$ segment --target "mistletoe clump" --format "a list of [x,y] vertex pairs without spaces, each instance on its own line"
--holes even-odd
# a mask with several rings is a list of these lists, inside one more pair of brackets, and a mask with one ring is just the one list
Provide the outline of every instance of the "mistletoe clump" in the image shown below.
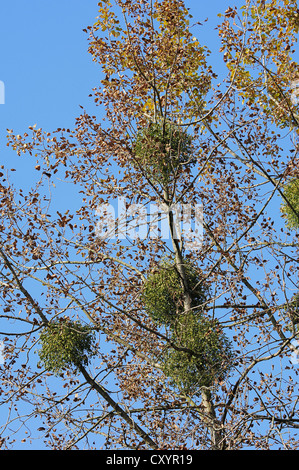
[[293,326],[295,326],[298,331],[299,319],[299,293],[298,293],[294,295],[288,303],[288,304],[286,308],[287,311]]
[[290,203],[292,207],[286,203],[286,202],[282,204],[281,211],[283,215],[287,220],[287,226],[290,228],[298,228],[299,226],[299,178],[293,178],[285,185],[284,190],[284,194],[287,199]]
[[[180,275],[173,260],[165,259],[153,273],[148,276],[142,295],[142,299],[145,309],[151,318],[161,324],[171,325],[175,323],[179,313],[183,311],[184,305],[184,291]],[[200,285],[200,277],[197,270],[186,260],[184,267],[186,276],[192,299],[192,306],[199,308],[199,306],[203,304],[206,299],[206,289]]]
[[218,322],[203,315],[186,314],[181,316],[174,332],[172,339],[178,348],[168,348],[163,358],[163,369],[165,374],[170,378],[171,384],[183,392],[189,395],[196,395],[201,392],[202,387],[211,387],[225,378],[232,366],[233,360],[233,353],[231,343],[222,331]]
[[184,268],[186,277],[191,296],[191,311],[184,311],[184,290],[175,263],[170,260],[164,260],[156,271],[148,277],[142,296],[145,308],[150,317],[159,324],[170,327],[170,338],[172,345],[163,353],[161,358],[163,372],[169,377],[171,384],[187,394],[197,395],[203,387],[210,387],[224,379],[231,368],[233,360],[233,354],[231,344],[216,320],[208,317],[204,313],[204,304],[207,298],[207,288],[200,282],[201,278],[198,272],[190,262],[185,261]]
[[40,335],[39,342],[41,346],[39,353],[40,360],[44,367],[55,374],[59,374],[64,369],[81,365],[87,365],[89,357],[95,354],[94,349],[94,334],[90,331],[90,327],[82,325],[80,322],[62,319],[51,322],[45,327]]
[[182,165],[191,165],[196,162],[192,157],[192,139],[187,132],[183,130],[177,125],[171,122],[152,122],[144,129],[138,132],[134,148],[135,159],[142,168],[146,170],[147,176],[153,179],[163,185],[170,183],[172,179],[176,174]]

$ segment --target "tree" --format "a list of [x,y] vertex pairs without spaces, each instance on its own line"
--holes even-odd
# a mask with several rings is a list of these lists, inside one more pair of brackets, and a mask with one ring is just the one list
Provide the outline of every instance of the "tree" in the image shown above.
[[281,211],[287,220],[287,225],[291,228],[295,228],[299,226],[299,220],[298,216],[299,210],[299,178],[294,178],[287,182],[284,188],[284,195],[287,202],[284,201],[281,208]]
[[[3,171],[1,175],[1,279],[3,311],[0,324],[7,322],[1,384],[1,405],[9,413],[0,431],[4,448],[18,447],[19,425],[29,429],[31,420],[42,422],[39,431],[45,447],[56,449],[96,448],[155,449],[298,449],[296,431],[298,427],[296,378],[298,373],[296,316],[298,288],[298,232],[289,230],[280,214],[281,203],[286,213],[298,218],[298,204],[284,188],[290,178],[298,178],[298,115],[291,82],[297,78],[297,64],[291,58],[299,23],[299,13],[293,1],[248,1],[241,9],[227,8],[218,29],[222,42],[223,63],[228,67],[228,76],[221,84],[209,63],[209,50],[194,37],[201,24],[190,25],[192,18],[182,0],[101,0],[96,23],[85,30],[89,35],[89,51],[103,72],[100,88],[92,90],[95,102],[106,110],[102,122],[83,110],[72,130],[59,128],[51,134],[33,126],[22,136],[9,132],[8,143],[19,154],[32,155],[37,183],[27,194],[17,189]],[[72,183],[73,192],[81,197],[81,206],[64,212],[55,206],[55,188],[50,181],[48,194],[43,183],[50,175]],[[204,231],[202,240],[190,223],[191,235],[183,223],[195,219],[201,203],[203,207],[202,223]],[[120,204],[113,217],[115,199]],[[152,216],[149,224],[144,212]]]

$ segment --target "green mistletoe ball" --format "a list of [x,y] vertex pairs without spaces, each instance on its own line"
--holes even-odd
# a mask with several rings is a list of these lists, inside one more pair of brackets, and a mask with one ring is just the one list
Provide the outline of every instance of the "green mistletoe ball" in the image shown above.
[[182,165],[191,165],[195,163],[192,157],[192,138],[188,135],[186,131],[182,129],[176,124],[167,121],[164,123],[160,122],[150,123],[148,127],[139,131],[136,140],[134,147],[134,152],[136,160],[142,168],[146,170],[147,175],[152,179],[163,185],[171,182],[175,174],[181,170]]
[[180,391],[190,395],[198,395],[203,387],[210,388],[225,379],[232,367],[234,355],[231,343],[221,329],[219,323],[215,320],[203,315],[186,314],[188,315],[182,315],[171,338],[178,348],[169,347],[161,360],[164,373],[168,376],[172,385]]
[[169,379],[172,386],[187,394],[198,395],[203,387],[211,387],[224,380],[232,367],[234,355],[231,343],[223,332],[219,323],[205,314],[204,309],[208,294],[208,290],[202,282],[200,272],[188,261],[184,261],[184,270],[191,296],[191,311],[184,311],[184,291],[176,265],[172,260],[166,259],[147,278],[142,295],[145,310],[154,321],[161,325],[169,327],[169,336],[170,342],[159,357],[163,371]]
[[281,207],[282,216],[286,219],[286,223],[289,228],[295,229],[299,227],[299,178],[293,178],[285,185],[283,193],[291,204],[292,208],[285,200]]
[[[160,324],[171,325],[175,323],[177,316],[183,309],[184,291],[179,273],[174,262],[167,259],[162,261],[158,268],[152,273],[148,277],[145,284],[143,292],[141,297],[146,311],[152,319]],[[206,289],[200,283],[201,279],[197,270],[187,260],[184,264],[185,272],[192,299],[192,307],[200,308],[206,299]]]
[[49,323],[41,332],[39,340],[41,347],[38,352],[41,364],[48,370],[57,375],[67,368],[77,368],[79,364],[87,365],[89,358],[95,354],[94,343],[94,332],[90,331],[90,327],[82,325],[80,322],[61,319]]

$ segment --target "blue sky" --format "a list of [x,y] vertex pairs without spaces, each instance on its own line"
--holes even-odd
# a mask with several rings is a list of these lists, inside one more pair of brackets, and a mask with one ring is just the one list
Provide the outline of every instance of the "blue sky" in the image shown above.
[[97,13],[97,2],[91,1],[84,2],[80,1],[34,0],[25,1],[21,0],[1,4],[1,29],[0,34],[1,46],[1,67],[0,76],[5,85],[5,105],[1,107],[1,135],[3,139],[3,129],[10,128],[20,131],[35,123],[40,127],[54,128],[59,125],[71,125],[78,111],[78,104],[86,104],[89,91],[98,81],[99,72],[87,52],[87,35],[81,30],[87,25],[92,23]]
[[[17,170],[11,176],[11,180],[17,186],[26,189],[35,185],[32,173],[35,162],[29,155],[18,156],[15,152],[6,146],[7,129],[12,129],[15,134],[24,134],[34,124],[45,131],[53,131],[59,127],[73,129],[76,118],[82,111],[80,104],[90,115],[96,115],[100,122],[102,110],[94,105],[90,94],[93,88],[98,86],[103,77],[100,67],[92,61],[92,57],[88,52],[88,35],[82,30],[93,23],[98,13],[98,4],[96,0],[16,0],[12,2],[1,2],[0,11],[0,42],[1,46],[0,81],[4,84],[5,104],[0,104],[0,165]],[[204,25],[195,27],[194,33],[202,44],[206,44],[214,53],[210,58],[211,63],[217,67],[219,60],[218,50],[220,44],[215,26],[220,22],[217,13],[226,9],[230,4],[222,0],[205,1],[187,0],[186,4],[194,18],[194,22],[200,21]],[[61,203],[59,210],[67,210],[74,198],[69,185],[59,185],[56,177],[56,188],[55,195]],[[207,17],[209,22],[203,23]]]
[[[0,11],[0,42],[1,46],[0,81],[4,84],[5,104],[0,104],[0,164],[17,169],[13,176],[13,180],[19,187],[30,185],[33,162],[29,156],[18,157],[15,152],[6,146],[7,129],[13,129],[15,134],[22,134],[27,131],[29,126],[36,124],[38,128],[51,132],[59,127],[74,128],[75,119],[81,112],[79,105],[83,106],[87,113],[101,117],[101,109],[95,106],[89,96],[93,87],[97,87],[103,77],[99,66],[92,61],[92,57],[88,52],[88,35],[82,30],[93,23],[98,13],[98,5],[96,0],[15,0],[11,2],[1,2]],[[222,0],[205,1],[187,0],[186,5],[194,16],[194,22],[209,18],[209,22],[195,28],[194,32],[200,41],[216,53],[210,57],[212,63],[217,66],[219,42],[215,27],[220,21],[216,14],[226,9],[230,4]]]
[[[69,127],[73,125],[74,119],[80,112],[79,104],[91,108],[92,102],[88,95],[93,87],[97,85],[101,77],[101,71],[91,58],[87,51],[87,34],[81,30],[93,23],[97,13],[97,1],[93,0],[26,0],[16,0],[12,2],[1,2],[0,11],[0,36],[1,52],[0,79],[5,84],[5,105],[0,105],[0,129],[1,161],[4,153],[6,129],[12,129],[17,133],[25,132],[29,126],[34,124],[47,130],[53,130],[57,127]],[[189,0],[186,4],[190,7],[196,21],[201,21],[208,16],[214,24],[218,21],[217,11],[226,9],[226,2],[218,0],[211,2]],[[218,34],[210,27],[204,26],[204,41],[212,47]]]

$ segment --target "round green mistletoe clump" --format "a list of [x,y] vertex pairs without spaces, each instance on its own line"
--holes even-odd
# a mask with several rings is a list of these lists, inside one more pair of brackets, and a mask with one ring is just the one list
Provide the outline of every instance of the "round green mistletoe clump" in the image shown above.
[[80,322],[62,319],[51,322],[43,329],[40,335],[39,342],[42,348],[38,351],[41,362],[45,368],[55,374],[59,374],[64,369],[72,367],[76,367],[81,364],[86,365],[90,356],[95,355],[94,348],[94,333],[90,331],[90,327],[82,325]]
[[294,327],[295,325],[297,330],[298,330],[299,320],[299,293],[298,293],[294,295],[288,303],[288,305],[286,308],[287,311],[290,319]]
[[232,366],[233,360],[233,353],[231,343],[221,329],[219,323],[215,320],[202,315],[199,317],[192,314],[182,315],[171,340],[180,348],[186,349],[187,351],[172,348],[168,348],[162,360],[164,373],[170,378],[171,384],[186,394],[196,395],[200,393],[202,387],[211,387],[220,381],[225,379]]
[[[183,310],[183,289],[179,274],[174,262],[170,260],[163,260],[157,270],[149,275],[146,281],[142,295],[142,299],[146,311],[153,320],[161,324],[172,325],[177,319],[178,314]],[[203,287],[197,287],[200,281],[200,277],[197,270],[186,260],[185,267],[185,271],[192,299],[192,306],[199,307],[206,299],[206,293]]]
[[299,180],[298,178],[293,178],[285,185],[284,190],[284,194],[295,210],[296,214],[292,209],[285,201],[281,207],[281,211],[283,215],[287,220],[286,225],[290,228],[298,228],[299,226]]
[[185,272],[192,299],[191,304],[192,310],[188,312],[184,311],[184,293],[180,277],[173,260],[165,259],[156,270],[148,276],[142,295],[145,309],[152,319],[160,324],[170,326],[170,338],[172,345],[166,349],[160,358],[163,371],[169,377],[171,384],[184,393],[195,395],[199,393],[202,387],[211,387],[225,378],[232,366],[233,354],[231,343],[223,332],[218,322],[204,314],[204,306],[208,292],[207,288],[200,283],[201,278],[200,274],[190,262],[185,261]]
[[192,138],[183,130],[177,125],[168,121],[164,123],[159,122],[155,123],[150,123],[148,127],[139,131],[135,142],[134,151],[136,159],[139,163],[146,171],[148,176],[154,179],[159,183],[164,185],[171,182],[172,177],[178,169],[180,165],[194,164],[195,162],[191,155],[192,151]]

